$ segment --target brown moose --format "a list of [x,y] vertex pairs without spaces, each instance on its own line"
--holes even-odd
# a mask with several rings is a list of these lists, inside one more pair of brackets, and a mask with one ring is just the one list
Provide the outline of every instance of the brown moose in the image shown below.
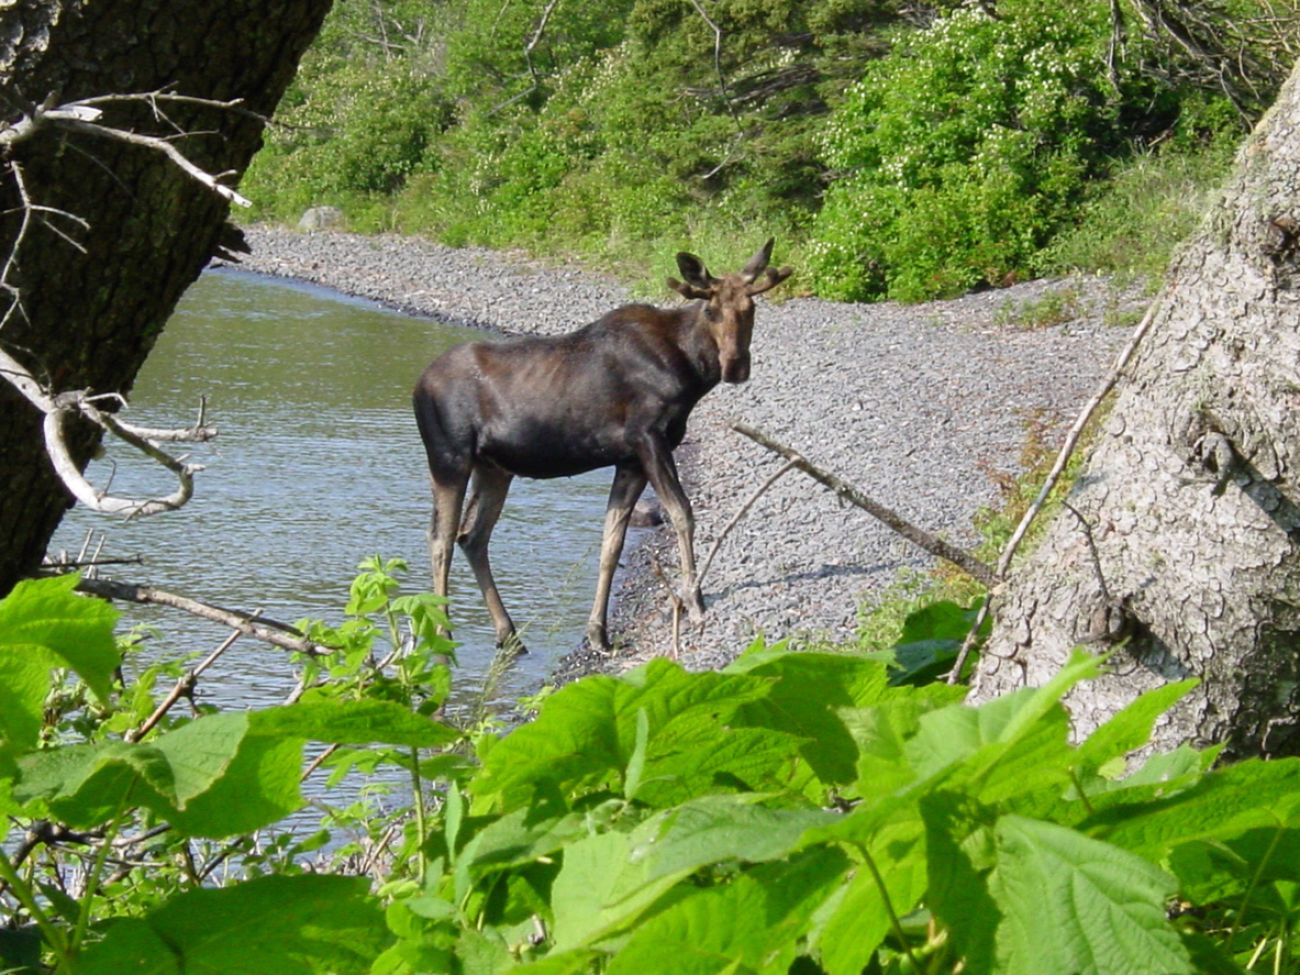
[[435,507],[429,537],[435,594],[446,596],[453,543],[460,542],[493,620],[498,644],[520,647],[515,627],[499,596],[489,563],[488,543],[514,476],[551,479],[613,465],[615,473],[607,507],[595,599],[586,631],[591,647],[608,650],[606,621],[612,578],[623,547],[629,517],[648,480],[676,531],[683,577],[682,597],[694,615],[703,609],[694,563],[692,511],[674,466],[673,451],[682,441],[691,409],[719,380],[737,384],[748,380],[755,296],[773,288],[792,273],[768,267],[773,243],[770,239],[738,273],[712,277],[700,259],[686,252],[676,255],[683,281],[668,279],[668,286],[693,302],[671,310],[631,303],[568,335],[468,343],[449,350],[425,368],[414,389],[413,407],[429,460]]

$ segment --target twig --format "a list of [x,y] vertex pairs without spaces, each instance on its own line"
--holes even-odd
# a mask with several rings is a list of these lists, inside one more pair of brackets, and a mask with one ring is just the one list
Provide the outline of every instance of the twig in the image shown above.
[[1153,301],[1129,342],[1118,356],[1115,365],[1086,405],[1071,428],[1052,468],[1034,501],[1026,512],[1001,554],[996,571],[998,577],[1006,578],[1012,559],[1030,526],[1059,480],[1077,445],[1085,427],[1100,404],[1113,388],[1155,320],[1158,303]]
[[308,639],[290,625],[244,612],[224,608],[153,587],[100,579],[90,579],[82,577],[76,587],[77,591],[104,598],[167,606],[193,615],[229,626],[242,634],[287,650],[317,656],[333,653],[337,649]]
[[992,597],[991,589],[985,596],[971,628],[964,640],[955,660],[954,665],[947,675],[946,682],[951,685],[957,684],[960,680],[961,672],[969,655],[978,639],[979,632],[988,616],[991,609]]
[[[217,647],[206,657],[176,681],[171,691],[155,710],[138,728],[129,730],[123,737],[127,742],[138,742],[163,718],[180,698],[192,696],[198,677],[207,669],[244,634],[242,630],[236,629]],[[260,617],[263,608],[259,607],[250,614],[250,618]]]
[[706,574],[724,540],[740,520],[744,517],[759,498],[763,494],[782,476],[797,466],[791,459],[767,479],[750,497],[732,517],[716,539],[696,577],[697,585],[702,586]]
[[989,588],[995,587],[1001,580],[992,568],[973,556],[907,521],[891,509],[875,501],[835,475],[817,467],[797,452],[744,423],[735,423],[731,427],[768,449],[785,457],[796,467],[831,489],[840,497],[863,509],[897,533],[931,554],[953,564]]
[[723,31],[709,15],[698,0],[688,0],[700,16],[714,33],[714,64],[719,83],[719,89],[724,106],[738,127],[740,126],[740,119],[732,103],[730,91],[723,71],[721,62]]

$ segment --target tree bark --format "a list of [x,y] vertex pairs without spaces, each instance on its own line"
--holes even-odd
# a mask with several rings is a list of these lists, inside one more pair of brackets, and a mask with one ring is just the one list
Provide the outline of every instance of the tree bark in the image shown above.
[[[24,314],[13,316],[0,333],[0,344],[55,393],[81,389],[126,393],[183,291],[196,278],[219,244],[229,205],[150,149],[50,128],[10,148],[0,171],[0,261],[11,252],[19,226],[20,199],[11,164],[19,164],[32,202],[78,215],[89,222],[88,230],[76,230],[55,214],[46,218],[79,241],[83,254],[46,225],[34,225],[23,242],[11,280],[21,289]],[[331,0],[286,0],[271,4],[247,0],[29,0],[0,7],[0,105],[7,120],[51,96],[61,103],[94,96],[150,92],[166,87],[178,94],[224,101],[240,98],[251,113],[270,115],[292,77],[301,55],[318,30]],[[0,384],[0,595],[36,566],[71,499],[54,475],[41,442],[41,414],[5,384]],[[170,103],[162,120],[143,105],[106,107],[103,123],[164,136],[188,133],[175,143],[190,160],[229,183],[242,174],[261,141],[262,121],[248,113]],[[98,439],[98,432],[85,423],[74,446],[83,467]]]
[[978,700],[1043,681],[1058,669],[1075,646],[1112,651],[1112,675],[1076,690],[1069,703],[1081,733],[1089,731],[1143,691],[1189,675],[1202,681],[1156,732],[1155,745],[1225,742],[1233,755],[1300,753],[1300,388],[1300,64],[1239,154],[1233,173],[1198,233],[1171,265],[1152,325],[1119,387],[1099,439],[1068,501],[1072,508],[1057,513],[1036,550],[1018,565],[994,604],[997,622],[971,691]]

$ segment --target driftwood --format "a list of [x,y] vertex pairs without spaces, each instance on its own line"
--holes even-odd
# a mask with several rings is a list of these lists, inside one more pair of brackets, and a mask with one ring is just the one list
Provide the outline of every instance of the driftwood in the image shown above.
[[910,523],[895,511],[877,502],[837,476],[814,465],[795,450],[775,440],[753,427],[739,422],[732,425],[733,429],[785,458],[793,465],[829,488],[838,496],[864,510],[906,539],[929,553],[954,565],[990,589],[1001,581],[994,569],[967,552]]

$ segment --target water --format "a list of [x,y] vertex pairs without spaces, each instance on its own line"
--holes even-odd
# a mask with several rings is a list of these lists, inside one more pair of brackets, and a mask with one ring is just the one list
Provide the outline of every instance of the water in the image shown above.
[[[192,459],[207,466],[197,477],[195,498],[181,510],[134,521],[113,519],[78,508],[68,513],[51,547],[77,552],[88,529],[107,532],[106,556],[143,556],[145,565],[117,567],[108,574],[248,611],[260,606],[266,616],[287,622],[312,616],[339,623],[356,564],[368,554],[405,558],[410,567],[405,592],[428,591],[430,579],[425,531],[432,506],[427,471],[410,406],[410,389],[423,366],[441,351],[480,333],[398,314],[330,291],[236,271],[207,272],[188,292],[138,378],[126,418],[140,425],[181,426],[191,423],[202,395],[221,434],[213,444],[192,448]],[[516,479],[493,539],[492,554],[498,585],[530,651],[506,672],[492,699],[497,705],[536,690],[561,656],[577,647],[584,631],[597,569],[603,510],[611,473],[600,471],[580,477],[540,482]],[[245,637],[199,682],[200,699],[226,708],[279,704],[294,685],[285,653]],[[476,697],[494,652],[493,630],[467,565],[458,551],[453,566],[452,613],[460,646],[454,705]],[[157,626],[150,657],[174,660],[216,646],[229,630],[171,610],[127,606],[127,620]],[[114,494],[166,495],[175,487],[165,469],[134,460],[127,450],[115,445],[116,468],[101,460],[91,467],[91,480],[99,486],[111,475]]]

